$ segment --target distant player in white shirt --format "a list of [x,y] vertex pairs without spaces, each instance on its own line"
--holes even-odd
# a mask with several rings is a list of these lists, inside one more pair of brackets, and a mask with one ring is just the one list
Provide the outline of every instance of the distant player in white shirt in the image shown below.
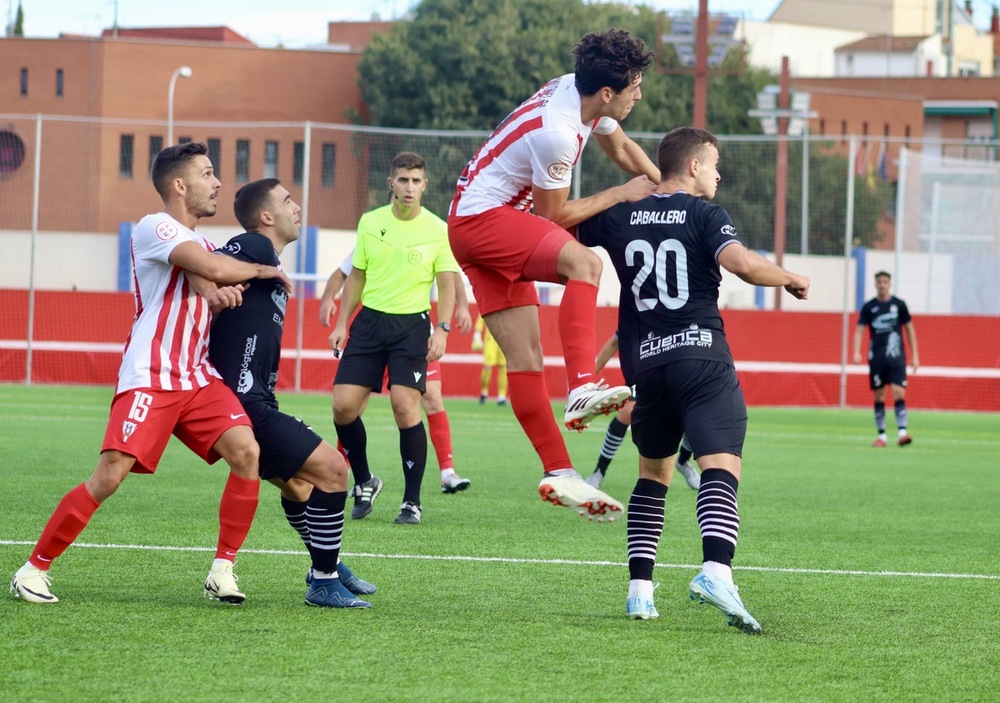
[[240,604],[245,599],[232,572],[234,557],[246,538],[257,507],[259,486],[258,463],[259,449],[243,407],[208,360],[208,335],[213,310],[241,304],[243,287],[235,284],[255,278],[278,278],[288,287],[288,278],[277,268],[210,254],[213,245],[193,231],[200,218],[215,215],[220,184],[203,143],[190,143],[163,149],[155,159],[151,178],[164,203],[164,211],[144,217],[132,232],[131,245],[135,290],[136,316],[126,344],[100,458],[91,477],[65,495],[48,522],[27,563],[12,577],[11,591],[31,603],[56,603],[59,599],[49,591],[48,567],[81,533],[99,506],[112,495],[130,472],[153,473],[172,433],[209,464],[223,457],[232,471],[219,505],[220,530],[215,559],[204,587],[207,597]]
[[[566,229],[618,203],[640,200],[655,190],[660,172],[641,148],[625,135],[619,124],[641,97],[642,76],[654,58],[640,39],[621,29],[588,34],[573,48],[576,72],[554,79],[505,118],[464,169],[448,217],[450,245],[472,285],[479,310],[507,359],[509,399],[514,413],[542,461],[544,474],[538,490],[544,500],[575,508],[582,515],[601,520],[622,515],[622,504],[583,480],[574,468],[552,412],[543,369],[535,280],[565,284],[558,324],[564,354],[569,396],[563,422],[568,429],[584,430],[595,416],[619,409],[631,395],[626,386],[609,387],[595,377],[595,311],[602,266],[599,257],[574,239]],[[611,160],[634,178],[625,184],[576,200],[569,200],[572,171],[591,134]]]

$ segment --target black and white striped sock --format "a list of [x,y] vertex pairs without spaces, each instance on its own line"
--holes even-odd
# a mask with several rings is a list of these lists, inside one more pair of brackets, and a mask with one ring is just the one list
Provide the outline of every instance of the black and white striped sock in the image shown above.
[[306,519],[310,535],[309,551],[312,557],[312,568],[320,578],[329,577],[336,572],[344,525],[344,509],[346,501],[346,491],[331,493],[324,492],[314,487],[307,506]]
[[636,484],[627,507],[627,553],[630,578],[651,581],[657,552],[658,543],[664,527],[665,499],[668,487],[653,480],[640,478]]
[[281,503],[286,519],[291,527],[297,532],[305,545],[308,549],[310,542],[310,536],[308,527],[306,521],[306,511],[308,503],[289,500],[282,496]]
[[629,426],[623,423],[615,416],[611,421],[605,435],[596,468],[604,475],[610,463],[614,458],[621,446]]
[[708,468],[701,473],[701,481],[696,503],[696,516],[701,530],[704,561],[712,561],[731,566],[737,542],[739,527],[739,521],[737,497],[738,481],[729,471],[716,468]]

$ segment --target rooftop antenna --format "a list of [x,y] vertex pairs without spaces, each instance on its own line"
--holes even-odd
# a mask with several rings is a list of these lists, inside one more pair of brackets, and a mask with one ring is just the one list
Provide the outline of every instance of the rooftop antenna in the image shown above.
[[118,35],[118,31],[119,27],[118,18],[118,12],[119,4],[118,0],[114,0],[114,16],[112,30],[112,36],[117,39]]

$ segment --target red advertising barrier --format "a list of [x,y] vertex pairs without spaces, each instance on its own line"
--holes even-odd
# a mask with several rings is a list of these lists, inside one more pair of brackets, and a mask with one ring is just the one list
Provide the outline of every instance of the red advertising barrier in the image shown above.
[[[841,398],[842,314],[728,310],[723,311],[727,335],[749,405],[838,406]],[[122,348],[134,315],[133,297],[126,293],[90,293],[42,291],[34,296],[34,321],[32,339],[32,383],[72,383],[114,386]],[[906,400],[911,408],[1000,411],[1000,317],[925,316],[914,319],[923,366],[911,379]],[[0,382],[23,382],[26,378],[29,295],[24,290],[0,290]],[[325,338],[330,331],[318,323],[318,300],[305,300],[300,389],[312,391],[329,390],[336,367]],[[471,336],[451,332],[444,364],[444,388],[446,395],[472,397],[479,394],[480,356],[470,351]],[[543,348],[546,356],[546,377],[553,399],[565,397],[566,385],[557,326],[558,307],[540,307]],[[279,390],[295,388],[297,300],[289,304]],[[871,404],[866,367],[848,366],[846,397],[848,406],[863,407]],[[598,348],[616,328],[616,308],[599,308],[596,327]],[[601,373],[608,382],[622,382],[617,366]],[[856,314],[848,321],[853,334]]]

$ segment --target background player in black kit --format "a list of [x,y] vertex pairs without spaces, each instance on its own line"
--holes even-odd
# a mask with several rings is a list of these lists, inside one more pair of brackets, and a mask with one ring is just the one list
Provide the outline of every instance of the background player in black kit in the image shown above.
[[657,152],[662,181],[654,194],[637,202],[619,204],[578,226],[577,237],[586,246],[604,246],[621,282],[618,332],[622,364],[627,358],[635,373],[636,404],[633,413],[633,440],[640,454],[639,477],[627,508],[627,538],[630,581],[625,613],[636,620],[659,617],[653,601],[652,574],[664,519],[665,496],[673,474],[677,447],[685,434],[703,471],[695,510],[702,534],[703,569],[689,584],[690,597],[714,605],[727,615],[729,624],[749,633],[761,633],[761,626],[746,609],[733,582],[731,564],[738,536],[739,518],[736,498],[748,415],[717,305],[722,266],[754,286],[782,286],[799,300],[808,295],[809,278],[782,269],[742,245],[727,210],[707,202],[714,197],[719,180],[717,139],[708,131],[686,127],[673,130],[662,139]]
[[905,302],[890,293],[891,277],[885,270],[875,273],[876,297],[863,304],[853,339],[854,363],[861,364],[861,346],[864,328],[868,327],[870,334],[870,343],[868,357],[870,386],[874,399],[874,416],[878,435],[872,446],[883,447],[887,445],[885,410],[885,385],[891,388],[898,434],[897,442],[900,447],[911,443],[912,439],[907,430],[907,413],[905,399],[907,382],[906,355],[901,332],[905,330],[910,351],[913,374],[919,368],[919,359],[915,328]]
[[[287,295],[282,285],[254,278],[243,293],[243,305],[217,313],[210,340],[210,358],[229,387],[236,393],[253,424],[254,434],[260,447],[260,476],[280,487],[286,516],[305,542],[312,560],[306,604],[329,607],[372,607],[356,595],[374,593],[375,587],[358,578],[339,559],[344,520],[348,467],[340,453],[300,420],[279,411],[274,391],[277,379]],[[246,184],[236,193],[234,207],[237,219],[247,232],[234,237],[218,252],[245,261],[279,266],[281,250],[299,237],[299,206],[277,179],[263,179]]]

